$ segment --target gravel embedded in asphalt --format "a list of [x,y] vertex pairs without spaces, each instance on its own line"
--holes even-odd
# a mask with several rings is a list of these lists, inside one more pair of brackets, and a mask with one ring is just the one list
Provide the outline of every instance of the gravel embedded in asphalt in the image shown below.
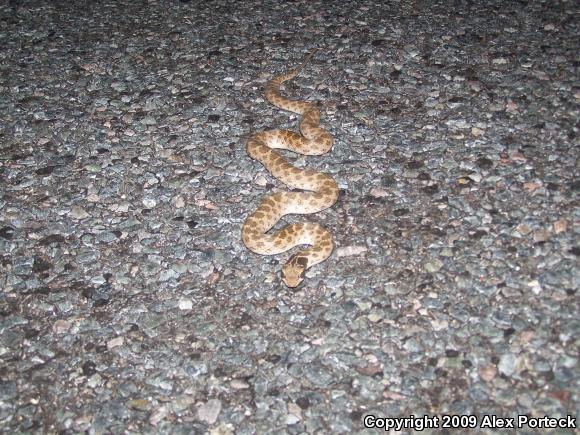
[[[54,2],[16,0],[0,3],[0,431],[4,433],[189,433],[234,434],[273,433],[384,433],[363,427],[365,418],[472,416],[480,427],[485,417],[579,417],[578,188],[579,99],[577,5],[572,1],[393,2],[354,0],[346,2],[302,1],[135,1]],[[299,117],[267,104],[262,87],[270,77],[295,65],[314,46],[320,50],[301,75],[285,87],[285,96],[321,102],[323,124],[337,139],[328,155],[296,158],[296,165],[332,173],[342,191],[337,205],[317,215],[288,217],[287,221],[319,221],[334,233],[337,247],[331,259],[309,270],[304,284],[292,292],[281,283],[279,272],[289,254],[266,258],[249,252],[240,241],[240,226],[267,193],[285,188],[245,153],[245,139],[253,132],[273,128],[297,128]],[[575,434],[574,428],[559,428],[555,434]],[[527,423],[518,433],[537,432]],[[474,419],[466,417],[456,424],[469,425]],[[492,426],[480,433],[498,433]]]

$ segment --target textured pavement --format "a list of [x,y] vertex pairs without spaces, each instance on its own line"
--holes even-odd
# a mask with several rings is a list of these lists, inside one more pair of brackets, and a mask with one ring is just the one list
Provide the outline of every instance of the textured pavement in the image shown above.
[[[539,433],[538,425],[560,425],[552,433],[573,434],[579,411],[578,189],[579,67],[578,7],[572,1],[347,1],[216,1],[0,1],[0,430],[4,433],[159,433],[264,434],[384,433],[380,424],[404,433],[429,425],[422,433],[508,433],[499,426],[523,422],[518,434]],[[321,103],[323,124],[337,139],[328,155],[295,159],[296,165],[330,172],[342,188],[338,204],[318,215],[288,217],[287,221],[319,221],[334,233],[337,246],[332,258],[308,271],[305,283],[293,292],[280,283],[279,270],[289,254],[266,258],[251,253],[240,243],[240,225],[265,194],[284,188],[245,154],[245,139],[253,132],[271,128],[297,128],[299,118],[266,103],[262,87],[271,76],[293,66],[314,46],[320,50],[302,74],[284,88],[285,95]]]

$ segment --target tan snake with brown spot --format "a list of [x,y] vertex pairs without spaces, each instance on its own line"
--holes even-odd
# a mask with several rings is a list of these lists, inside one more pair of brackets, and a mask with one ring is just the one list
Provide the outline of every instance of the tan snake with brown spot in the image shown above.
[[331,233],[319,224],[311,223],[303,223],[291,224],[274,234],[266,234],[285,214],[307,214],[316,213],[330,207],[337,201],[339,190],[336,181],[328,174],[311,170],[295,168],[275,149],[286,149],[305,155],[322,155],[331,149],[334,139],[328,131],[320,127],[320,111],[317,105],[306,101],[293,100],[280,95],[280,87],[283,83],[296,77],[316,52],[312,50],[299,66],[270,80],[266,87],[266,99],[276,107],[302,115],[299,126],[300,134],[290,130],[278,129],[263,131],[252,135],[247,142],[246,151],[252,158],[261,162],[272,175],[291,188],[305,190],[309,192],[279,192],[266,197],[254,213],[247,218],[242,227],[242,239],[247,248],[256,253],[264,255],[275,255],[286,251],[298,245],[311,245],[291,256],[282,268],[282,280],[289,287],[297,287],[303,280],[307,269],[327,259],[332,253],[334,245]]

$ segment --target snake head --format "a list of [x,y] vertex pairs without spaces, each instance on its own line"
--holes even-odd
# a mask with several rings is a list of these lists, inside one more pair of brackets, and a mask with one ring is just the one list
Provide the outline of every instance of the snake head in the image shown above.
[[298,254],[293,254],[288,260],[282,269],[281,278],[285,285],[291,288],[297,287],[304,279],[306,270],[308,267],[308,259]]

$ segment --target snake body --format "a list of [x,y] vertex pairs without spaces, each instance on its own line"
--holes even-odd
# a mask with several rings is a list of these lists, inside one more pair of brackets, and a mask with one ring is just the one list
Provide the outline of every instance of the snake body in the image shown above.
[[265,197],[259,206],[245,221],[242,227],[242,239],[247,248],[256,253],[263,255],[275,255],[286,251],[298,245],[311,245],[292,255],[283,266],[281,277],[283,282],[289,287],[297,287],[304,279],[306,270],[311,267],[326,260],[332,253],[334,246],[332,234],[318,223],[297,223],[289,225],[274,234],[266,234],[285,214],[307,214],[316,213],[330,207],[337,201],[339,190],[337,183],[329,174],[306,169],[298,169],[291,164],[275,149],[286,149],[305,155],[323,155],[331,149],[334,139],[328,131],[320,127],[320,111],[317,105],[306,101],[288,99],[280,94],[280,88],[283,83],[296,77],[313,56],[315,52],[310,52],[298,67],[274,77],[267,83],[265,95],[268,101],[275,106],[301,115],[299,127],[300,133],[283,129],[276,129],[259,132],[251,136],[247,141],[246,150],[250,157],[262,163],[267,170],[275,177],[291,188],[304,190],[300,192],[283,191]]

